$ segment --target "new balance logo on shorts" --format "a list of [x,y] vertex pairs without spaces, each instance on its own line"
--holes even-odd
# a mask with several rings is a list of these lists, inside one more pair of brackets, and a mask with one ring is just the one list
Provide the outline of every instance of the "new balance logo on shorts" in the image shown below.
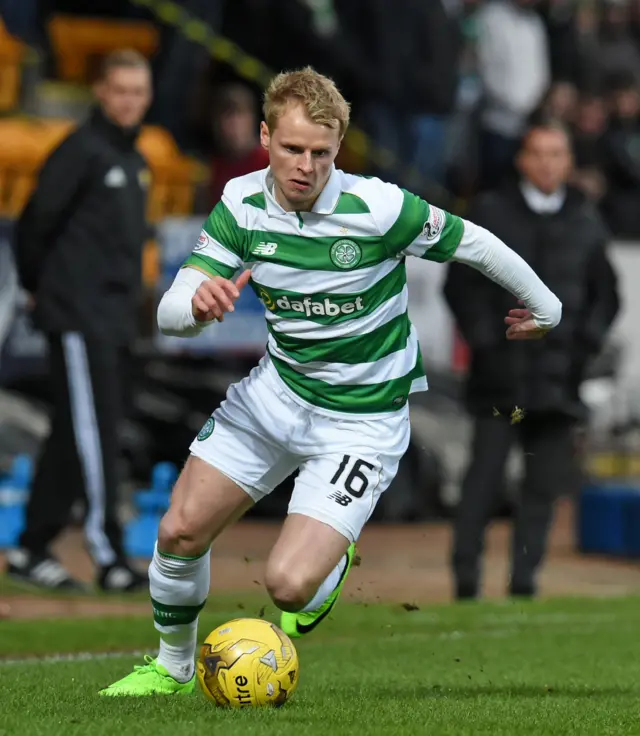
[[328,498],[334,500],[338,504],[342,506],[347,506],[351,503],[353,499],[349,496],[340,492],[336,491],[328,496]]
[[252,254],[257,255],[270,256],[274,255],[278,247],[278,243],[268,242],[261,242],[253,249]]

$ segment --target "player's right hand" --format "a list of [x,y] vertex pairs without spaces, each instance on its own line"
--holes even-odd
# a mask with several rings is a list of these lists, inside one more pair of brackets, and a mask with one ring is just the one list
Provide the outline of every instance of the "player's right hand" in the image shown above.
[[250,279],[251,271],[247,268],[237,279],[235,283],[220,276],[216,276],[203,282],[197,289],[192,298],[192,313],[197,321],[204,322],[216,320],[223,321],[225,313],[234,311],[234,303],[239,297],[242,290]]

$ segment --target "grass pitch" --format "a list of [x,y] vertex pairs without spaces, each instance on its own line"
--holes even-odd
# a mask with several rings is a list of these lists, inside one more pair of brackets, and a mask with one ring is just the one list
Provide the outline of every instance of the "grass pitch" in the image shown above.
[[[97,690],[129,671],[140,659],[122,650],[154,650],[157,640],[150,619],[132,618],[0,622],[0,734],[100,735],[145,733],[172,736],[218,733],[226,736],[332,734],[403,736],[408,734],[577,735],[640,734],[640,598],[627,599],[484,603],[426,607],[409,611],[401,607],[340,604],[331,620],[307,638],[296,642],[301,661],[301,683],[292,701],[280,710],[228,711],[217,709],[200,694],[186,698],[100,699]],[[232,617],[260,615],[264,600],[232,598],[214,602],[201,617],[200,636]],[[277,621],[273,607],[267,606],[265,617]],[[85,657],[65,661],[60,655],[75,654]]]

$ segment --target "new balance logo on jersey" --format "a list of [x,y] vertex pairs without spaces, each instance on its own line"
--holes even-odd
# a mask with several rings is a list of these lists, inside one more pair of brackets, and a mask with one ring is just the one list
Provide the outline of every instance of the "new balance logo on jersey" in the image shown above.
[[274,255],[278,247],[278,243],[268,242],[261,242],[253,249],[252,254],[257,255],[266,256],[270,256]]
[[338,504],[344,507],[348,506],[353,500],[350,496],[337,491],[326,497],[333,500]]
[[359,296],[353,301],[341,304],[337,304],[327,297],[320,301],[315,301],[312,296],[307,296],[302,300],[294,300],[285,295],[274,300],[266,290],[260,289],[259,296],[267,308],[271,311],[281,310],[298,312],[310,316],[314,315],[334,317],[343,314],[352,314],[364,309],[363,298]]

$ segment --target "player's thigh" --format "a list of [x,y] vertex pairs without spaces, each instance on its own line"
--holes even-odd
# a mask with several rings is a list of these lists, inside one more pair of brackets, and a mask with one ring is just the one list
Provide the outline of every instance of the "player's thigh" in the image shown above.
[[287,449],[285,440],[289,424],[293,420],[290,404],[284,402],[266,379],[262,371],[254,369],[249,377],[230,387],[226,398],[205,424],[190,446],[191,456],[177,486],[166,523],[171,532],[170,537],[176,540],[176,530],[180,530],[181,547],[207,545],[227,526],[282,482],[297,466],[298,461]]
[[281,483],[297,466],[300,459],[289,452],[288,439],[293,425],[301,420],[296,414],[297,408],[259,366],[249,376],[239,383],[231,386],[225,399],[209,419],[189,448],[191,453],[215,468],[237,484],[256,503]]
[[402,457],[407,449],[411,437],[408,410],[375,420],[335,421],[320,417],[313,427],[317,435],[318,452],[306,459],[300,470],[289,507],[289,513],[303,514],[329,525],[352,542],[357,540],[363,527],[373,512],[382,493],[388,488],[396,474]]
[[231,523],[241,517],[251,506],[253,502],[249,495],[242,488],[216,468],[199,458],[192,455],[188,459],[177,481],[173,490],[169,509],[161,521],[158,538],[159,549],[165,553],[188,557],[196,556],[206,550],[214,539]]
[[408,411],[379,420],[341,421],[318,418],[312,422],[309,440],[317,444],[318,453],[307,457],[302,464],[294,488],[288,510],[289,515],[282,533],[270,556],[268,569],[274,571],[291,570],[290,576],[315,584],[321,582],[339,561],[349,545],[357,540],[363,527],[371,515],[381,494],[387,489],[397,472],[400,460],[408,447],[410,432]]

